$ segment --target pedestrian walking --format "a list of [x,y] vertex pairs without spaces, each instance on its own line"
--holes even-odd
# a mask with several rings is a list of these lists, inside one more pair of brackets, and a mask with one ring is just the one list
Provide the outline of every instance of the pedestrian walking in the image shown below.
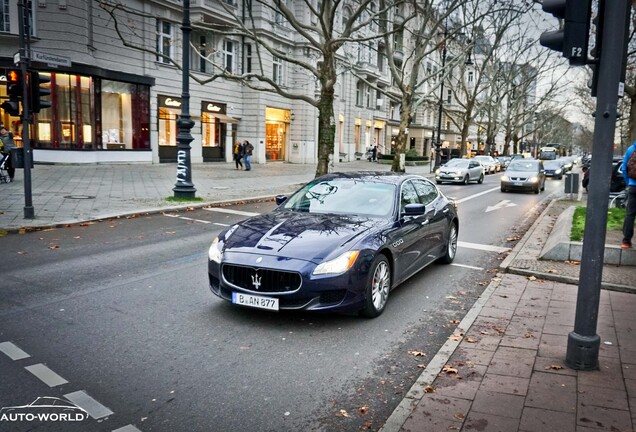
[[636,151],[636,140],[627,150],[624,157],[622,168],[627,190],[626,214],[624,219],[623,228],[623,241],[620,248],[627,249],[632,247],[632,240],[634,233],[634,223],[636,216],[636,175],[631,168],[630,165],[634,166],[634,162],[629,163],[630,158]]
[[374,145],[371,151],[371,157],[373,162],[375,162],[377,158],[377,145]]
[[243,165],[241,161],[243,157],[243,145],[238,139],[235,143],[235,144],[233,152],[233,156],[237,170],[240,169],[238,168],[243,169]]
[[9,182],[13,182],[15,174],[15,169],[12,164],[11,151],[15,146],[13,134],[6,129],[4,125],[0,125],[0,153],[2,157],[0,158],[5,164],[9,177]]
[[254,147],[248,140],[244,140],[243,145],[243,149],[245,165],[245,170],[247,171],[251,170],[251,158],[254,148]]

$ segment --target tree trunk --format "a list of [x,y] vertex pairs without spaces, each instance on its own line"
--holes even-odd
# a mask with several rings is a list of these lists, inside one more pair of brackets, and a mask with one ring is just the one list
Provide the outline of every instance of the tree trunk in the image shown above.
[[400,164],[400,155],[406,153],[406,144],[408,136],[407,130],[411,122],[412,117],[411,113],[413,108],[413,100],[411,92],[403,92],[400,117],[400,123],[398,135],[396,139],[394,156],[391,169],[392,172],[405,172],[405,166]]
[[334,154],[335,128],[335,124],[333,104],[333,99],[334,93],[333,89],[330,90],[323,87],[319,104],[319,109],[318,124],[319,128],[318,135],[318,160],[315,177],[319,177],[328,173],[329,165],[329,156]]

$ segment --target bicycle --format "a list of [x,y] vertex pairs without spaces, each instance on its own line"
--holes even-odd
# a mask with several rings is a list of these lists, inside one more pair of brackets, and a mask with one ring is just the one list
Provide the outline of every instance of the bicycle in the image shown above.
[[623,189],[623,190],[617,193],[611,193],[610,195],[610,199],[609,208],[626,208],[627,198],[627,189]]

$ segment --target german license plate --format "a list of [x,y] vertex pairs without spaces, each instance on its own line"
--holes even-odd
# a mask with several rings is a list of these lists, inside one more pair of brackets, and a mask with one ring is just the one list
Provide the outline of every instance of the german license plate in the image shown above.
[[513,182],[513,185],[516,186],[521,186],[524,184],[521,182]]
[[278,311],[279,309],[279,298],[273,298],[260,296],[256,296],[242,293],[232,292],[232,303],[245,306],[263,309]]

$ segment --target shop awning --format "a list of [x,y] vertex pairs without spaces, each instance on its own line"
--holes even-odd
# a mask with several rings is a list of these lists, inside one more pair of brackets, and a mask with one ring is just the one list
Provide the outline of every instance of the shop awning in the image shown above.
[[224,114],[214,113],[213,115],[214,117],[219,119],[221,122],[226,123],[230,123],[237,124],[241,121],[238,119],[228,116]]

